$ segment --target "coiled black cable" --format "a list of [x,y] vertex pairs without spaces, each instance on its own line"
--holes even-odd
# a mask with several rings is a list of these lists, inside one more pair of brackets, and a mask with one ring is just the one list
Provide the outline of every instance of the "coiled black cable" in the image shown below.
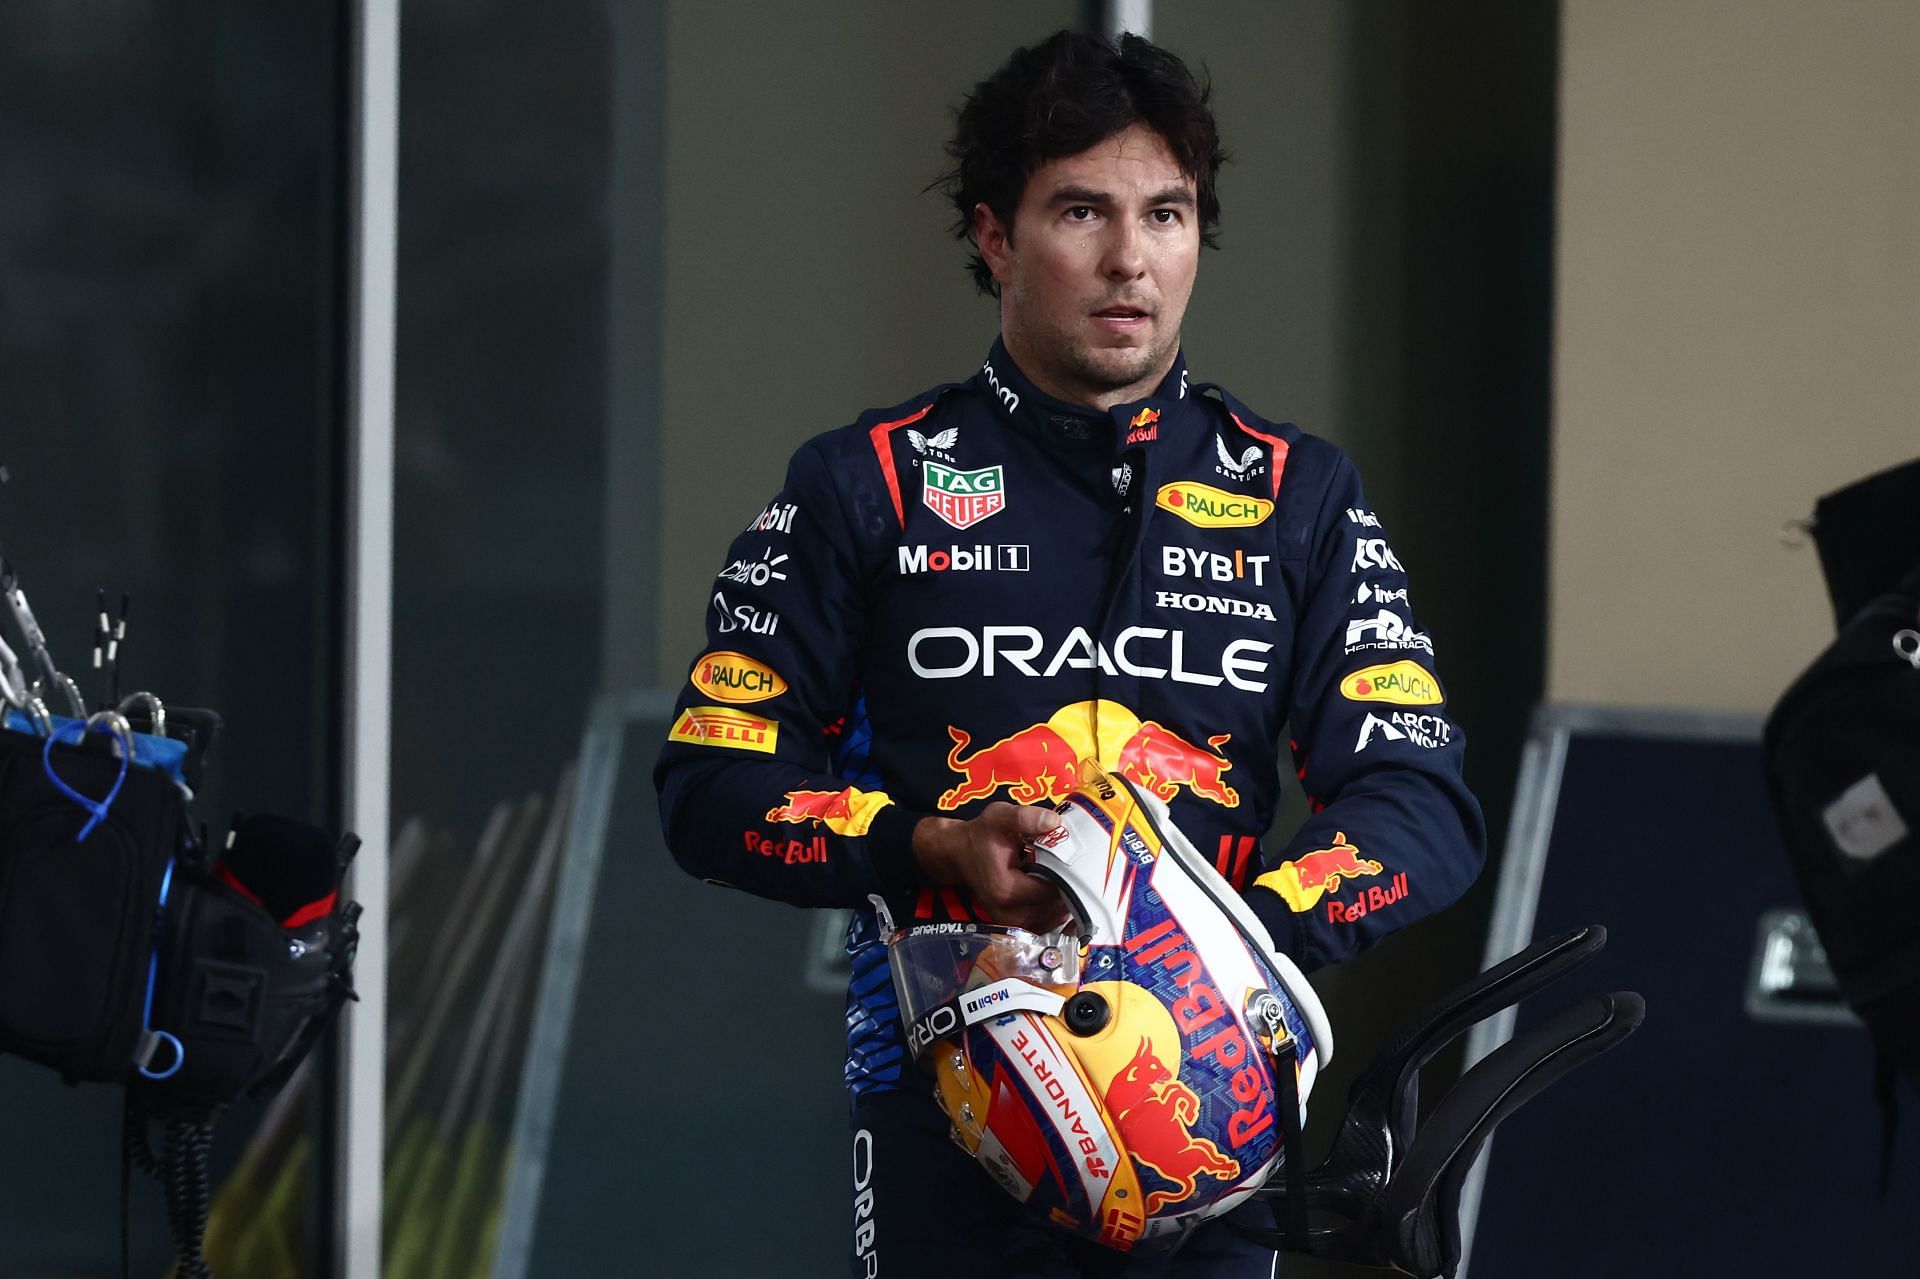
[[162,1178],[170,1227],[178,1256],[177,1279],[213,1279],[203,1248],[211,1201],[211,1188],[207,1162],[212,1140],[212,1122],[174,1119],[167,1122]]

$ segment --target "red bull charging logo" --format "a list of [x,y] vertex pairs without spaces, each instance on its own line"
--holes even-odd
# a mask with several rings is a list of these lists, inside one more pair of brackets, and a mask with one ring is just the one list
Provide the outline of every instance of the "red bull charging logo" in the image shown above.
[[1344,880],[1376,876],[1384,871],[1382,863],[1361,856],[1358,849],[1346,840],[1345,832],[1337,832],[1331,847],[1305,853],[1258,877],[1255,883],[1278,893],[1295,913],[1311,910],[1325,894],[1338,893]]
[[786,793],[786,802],[767,810],[766,821],[787,823],[823,825],[837,834],[855,836],[866,835],[877,812],[893,802],[891,797],[881,792],[869,792],[850,787],[838,791],[795,790]]
[[1241,1173],[1240,1162],[1223,1154],[1213,1141],[1193,1136],[1190,1126],[1199,1115],[1200,1101],[1194,1090],[1180,1080],[1160,1059],[1150,1039],[1142,1035],[1137,1051],[1108,1087],[1104,1099],[1106,1109],[1126,1141],[1127,1149],[1134,1159],[1175,1184],[1172,1189],[1151,1191],[1145,1208],[1149,1215],[1194,1195],[1202,1174],[1229,1182]]
[[1076,788],[1081,762],[1097,762],[1165,800],[1172,800],[1182,787],[1231,809],[1239,805],[1240,795],[1221,778],[1233,763],[1217,752],[1229,742],[1231,734],[1209,735],[1203,748],[1156,721],[1142,721],[1124,705],[1105,700],[1076,702],[1059,709],[1047,721],[1024,728],[968,753],[973,739],[964,729],[949,725],[953,745],[947,763],[961,780],[937,798],[937,807],[945,812],[1006,789],[1008,800],[1024,805],[1061,799]]

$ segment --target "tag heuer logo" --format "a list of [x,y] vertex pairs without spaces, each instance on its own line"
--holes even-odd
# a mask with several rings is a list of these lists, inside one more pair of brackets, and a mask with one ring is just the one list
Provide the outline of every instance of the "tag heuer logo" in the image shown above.
[[957,529],[965,529],[1001,511],[1005,506],[1002,466],[996,466],[970,471],[957,469],[929,460],[923,466],[923,500],[926,506],[945,522]]

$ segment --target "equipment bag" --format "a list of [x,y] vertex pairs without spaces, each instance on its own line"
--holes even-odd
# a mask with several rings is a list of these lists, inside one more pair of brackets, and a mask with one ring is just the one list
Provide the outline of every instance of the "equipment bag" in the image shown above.
[[1892,1106],[1892,1070],[1920,1086],[1920,895],[1920,567],[1913,567],[1898,585],[1858,607],[1843,623],[1837,639],[1783,695],[1765,724],[1764,749],[1770,793],[1790,862],[1843,997],[1871,1031],[1882,1064],[1882,1102]]
[[[143,1013],[162,883],[186,836],[185,797],[172,778],[147,766],[122,763],[114,735],[88,731],[76,745],[65,732],[51,742],[31,734],[0,728],[0,1049],[59,1070],[68,1081],[123,1082],[129,1077],[143,1031]],[[75,797],[99,804],[109,799],[103,814]]]
[[352,841],[337,863],[325,909],[289,928],[230,878],[190,868],[175,880],[164,922],[157,996],[151,1018],[153,1034],[169,1042],[149,1046],[136,1087],[150,1114],[202,1114],[245,1093],[263,1096],[280,1086],[347,999],[353,998],[350,972],[357,941],[358,904],[335,905],[339,876],[358,841]]

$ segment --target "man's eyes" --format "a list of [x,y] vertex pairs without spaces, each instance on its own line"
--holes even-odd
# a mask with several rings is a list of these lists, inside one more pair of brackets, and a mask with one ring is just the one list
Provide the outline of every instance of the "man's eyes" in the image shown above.
[[[1181,211],[1176,208],[1161,208],[1149,211],[1149,218],[1159,225],[1176,225],[1181,219]],[[1098,210],[1092,206],[1081,205],[1068,207],[1063,213],[1067,220],[1077,222],[1088,222],[1098,215]]]

